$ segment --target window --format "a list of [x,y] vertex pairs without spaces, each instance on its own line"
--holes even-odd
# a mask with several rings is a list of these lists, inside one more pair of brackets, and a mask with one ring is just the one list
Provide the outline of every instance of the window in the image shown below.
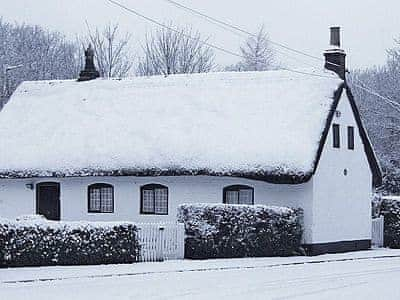
[[97,183],[98,184],[93,184],[88,187],[88,213],[114,213],[114,197],[113,186],[109,184]]
[[167,215],[168,213],[168,188],[165,186],[157,184],[149,184],[141,187],[141,214],[146,214]]
[[348,141],[348,149],[353,150],[354,150],[354,127],[350,126],[347,127]]
[[243,185],[232,185],[234,186],[229,186],[224,188],[223,193],[223,203],[228,204],[242,204],[253,205],[254,203],[254,190],[252,187]]
[[338,124],[333,124],[333,128],[332,126],[333,132],[333,147],[336,148],[340,148],[340,128]]

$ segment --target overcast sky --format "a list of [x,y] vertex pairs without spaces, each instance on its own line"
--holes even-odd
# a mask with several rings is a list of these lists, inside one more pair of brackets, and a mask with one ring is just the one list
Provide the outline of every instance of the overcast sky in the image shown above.
[[[394,0],[252,0],[174,0],[183,4],[199,10],[207,14],[238,25],[250,31],[255,31],[260,24],[264,24],[271,40],[288,45],[316,56],[322,56],[322,51],[327,47],[329,39],[328,28],[333,25],[341,25],[343,32],[343,45],[348,55],[348,66],[353,67],[365,67],[384,63],[386,56],[386,49],[394,45],[393,39],[400,36],[400,0]],[[110,22],[119,22],[124,30],[130,31],[136,44],[140,43],[146,31],[152,30],[155,26],[110,4],[107,0],[0,0],[0,14],[8,21],[16,21],[42,25],[49,28],[61,31],[72,37],[85,31],[85,19],[93,26],[100,26]],[[206,36],[210,36],[210,42],[235,52],[243,38],[209,23],[175,7],[163,0],[118,0],[123,4],[140,12],[163,22],[172,21],[177,24],[184,25],[191,24]],[[291,53],[290,58],[285,55],[281,58],[287,66],[303,67],[303,61],[317,65],[321,62]],[[218,54],[217,59],[221,65],[233,63],[238,59],[227,54]]]

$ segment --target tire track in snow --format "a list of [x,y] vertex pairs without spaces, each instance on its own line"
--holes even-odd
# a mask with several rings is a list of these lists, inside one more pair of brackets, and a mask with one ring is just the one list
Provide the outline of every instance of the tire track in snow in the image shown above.
[[314,288],[316,284],[323,284],[335,282],[336,287],[330,287],[309,292],[302,294],[297,294],[289,297],[273,298],[274,299],[285,299],[295,297],[305,296],[320,292],[333,290],[336,288],[347,288],[356,285],[367,284],[369,281],[358,281],[353,284],[344,283],[340,283],[341,281],[345,281],[349,279],[357,279],[366,276],[393,273],[400,273],[400,267],[384,268],[361,271],[338,273],[338,272],[326,275],[321,278],[321,275],[309,276],[291,279],[282,279],[271,281],[266,281],[260,288],[259,283],[255,284],[257,288],[247,288],[243,291],[237,293],[232,292],[228,294],[233,296],[242,295],[244,296],[250,292],[255,292],[261,290],[272,291],[283,290],[294,287],[303,287],[309,285]]
[[384,259],[393,258],[400,258],[400,255],[389,255],[387,256],[361,257],[362,258],[350,258],[334,259],[320,260],[286,263],[252,266],[236,266],[218,267],[183,269],[174,270],[156,271],[132,272],[121,273],[103,274],[92,275],[76,276],[55,277],[43,278],[26,279],[18,280],[9,280],[1,281],[0,284],[8,284],[33,283],[68,280],[83,279],[114,278],[112,277],[125,277],[145,275],[178,273],[193,272],[221,271],[236,270],[246,270],[257,269],[272,268],[290,266],[294,266],[312,264],[319,264],[337,262],[357,261],[368,260]]

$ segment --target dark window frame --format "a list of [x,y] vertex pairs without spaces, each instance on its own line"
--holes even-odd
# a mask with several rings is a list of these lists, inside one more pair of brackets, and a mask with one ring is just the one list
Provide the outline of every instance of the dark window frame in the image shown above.
[[[226,204],[227,204],[227,192],[230,191],[235,191],[239,192],[239,197],[238,201],[240,202],[240,190],[251,190],[252,194],[252,203],[246,205],[254,205],[254,189],[252,186],[244,185],[231,185],[223,188],[223,203]],[[241,203],[238,204],[241,205]]]
[[353,126],[348,126],[347,129],[347,145],[349,150],[354,150],[355,146],[354,128]]
[[[151,183],[152,184],[148,184],[141,186],[140,191],[140,214],[149,215],[168,215],[169,213],[169,188],[166,186],[161,184],[157,184]],[[156,207],[155,198],[155,194],[154,194],[156,189],[166,189],[167,193],[166,192],[167,197],[166,202],[167,200],[167,206],[166,204],[167,210],[163,213],[157,212]],[[143,192],[145,190],[152,190],[153,194],[153,199],[154,203],[153,204],[154,210],[153,212],[145,211],[143,209],[143,199],[144,201]]]
[[[89,185],[87,191],[88,211],[88,213],[106,213],[104,214],[110,213],[114,213],[115,208],[114,205],[114,187],[112,184],[104,183],[96,183]],[[112,210],[110,211],[103,211],[101,210],[102,204],[102,197],[101,188],[111,188],[112,190],[112,194],[111,192],[112,198]],[[96,210],[96,209],[91,208],[90,193],[92,189],[100,189],[100,209]]]
[[333,148],[340,148],[340,125],[338,124],[334,124],[332,125],[333,143]]

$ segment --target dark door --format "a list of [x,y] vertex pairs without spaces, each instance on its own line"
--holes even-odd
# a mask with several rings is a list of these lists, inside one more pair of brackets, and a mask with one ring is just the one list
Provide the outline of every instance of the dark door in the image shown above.
[[49,220],[60,220],[60,187],[59,183],[49,182],[43,182],[45,183],[40,183],[36,185],[36,213],[45,216]]

